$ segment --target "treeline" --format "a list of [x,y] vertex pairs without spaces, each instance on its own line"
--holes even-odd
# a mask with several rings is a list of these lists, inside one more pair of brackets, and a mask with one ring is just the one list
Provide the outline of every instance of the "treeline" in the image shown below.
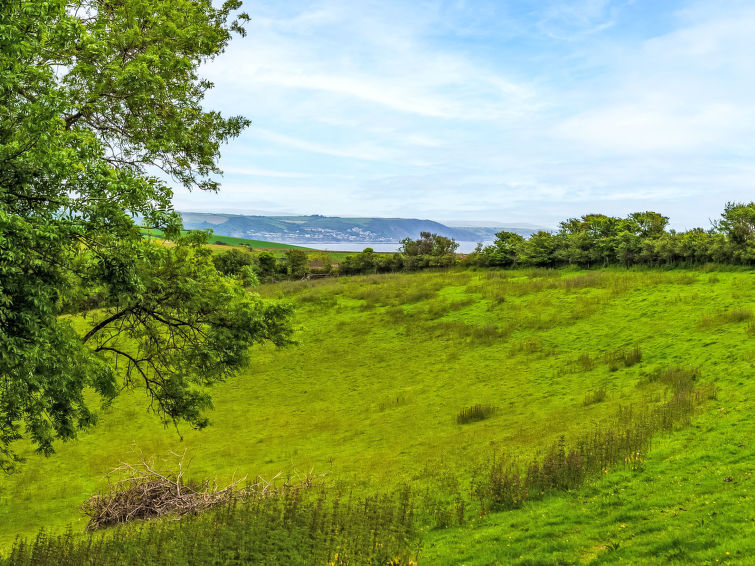
[[628,267],[636,266],[698,265],[708,263],[755,265],[755,203],[743,204],[729,203],[718,221],[708,230],[697,228],[681,232],[667,230],[668,218],[656,212],[639,212],[620,218],[597,214],[590,214],[564,221],[555,233],[539,231],[526,240],[520,235],[508,232],[499,232],[493,245],[479,249],[465,260],[472,265],[510,267],[520,266],[557,267],[572,265],[587,268],[620,265]]
[[656,212],[637,212],[621,218],[598,214],[590,214],[561,222],[557,232],[540,231],[527,238],[513,232],[499,231],[493,244],[484,247],[480,243],[474,252],[464,255],[457,254],[458,243],[451,239],[427,232],[421,233],[419,239],[404,238],[398,251],[392,254],[376,253],[371,247],[347,257],[335,265],[326,251],[309,255],[303,250],[288,249],[282,259],[267,251],[253,254],[235,250],[216,255],[214,259],[217,269],[228,275],[242,276],[251,283],[315,275],[384,273],[450,267],[455,265],[483,267],[540,267],[553,268],[571,266],[590,268],[613,266],[649,266],[699,265],[712,263],[755,266],[755,201],[748,204],[728,203],[719,220],[708,230],[697,228],[681,232],[667,229],[669,218]]

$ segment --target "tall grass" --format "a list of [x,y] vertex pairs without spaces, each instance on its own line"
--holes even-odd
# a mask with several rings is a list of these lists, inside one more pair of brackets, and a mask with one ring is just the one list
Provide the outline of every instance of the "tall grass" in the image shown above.
[[416,564],[418,541],[413,518],[414,510],[409,491],[405,489],[392,496],[379,496],[357,499],[339,494],[332,495],[324,491],[310,495],[299,490],[287,492],[280,497],[236,501],[212,511],[174,521],[144,522],[115,528],[103,534],[74,535],[70,530],[63,535],[51,536],[42,530],[33,541],[17,540],[6,559],[0,558],[1,566],[72,566],[108,564],[168,565],[215,564],[279,564],[308,566],[316,564]]
[[605,360],[611,371],[616,371],[621,364],[625,367],[630,367],[638,363],[642,360],[642,349],[638,346],[636,346],[630,350],[624,350],[622,349],[611,352],[605,353]]
[[563,436],[539,459],[535,459],[523,467],[515,457],[507,456],[495,459],[487,475],[474,483],[473,490],[479,500],[482,512],[517,508],[524,501],[555,490],[566,490],[576,488],[589,478],[597,475],[622,462],[629,464],[635,469],[641,468],[644,457],[650,448],[653,436],[687,424],[695,410],[705,399],[716,396],[715,386],[695,387],[700,371],[696,368],[669,368],[657,372],[657,379],[671,387],[674,392],[667,402],[653,406],[619,408],[618,414],[610,421],[594,425],[593,429],[581,435],[569,445]]
[[604,401],[606,397],[607,393],[605,385],[603,385],[585,396],[583,400],[583,405],[586,406]]
[[457,415],[456,420],[458,424],[466,424],[481,421],[489,418],[495,415],[498,411],[498,407],[490,405],[477,404],[461,410]]
[[699,324],[703,329],[730,323],[737,323],[751,320],[755,316],[753,310],[744,308],[738,308],[714,314],[704,315]]

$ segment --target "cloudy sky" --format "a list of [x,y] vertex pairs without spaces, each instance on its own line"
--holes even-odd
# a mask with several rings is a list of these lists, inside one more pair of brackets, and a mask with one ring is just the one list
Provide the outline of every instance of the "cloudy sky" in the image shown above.
[[206,66],[203,73],[217,85],[208,99],[208,107],[249,117],[254,124],[222,152],[223,190],[217,195],[177,192],[175,202],[179,210],[408,217],[553,226],[561,219],[590,212],[623,215],[634,210],[656,210],[670,216],[674,227],[708,226],[727,201],[755,200],[755,3],[750,0],[691,1],[687,0],[406,0],[245,1],[245,9],[252,17],[247,37],[234,40],[226,54]]

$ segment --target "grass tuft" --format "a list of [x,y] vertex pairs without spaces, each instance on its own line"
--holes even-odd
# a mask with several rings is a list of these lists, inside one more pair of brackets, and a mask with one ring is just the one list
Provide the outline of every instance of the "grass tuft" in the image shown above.
[[586,395],[583,401],[583,406],[586,406],[594,404],[599,403],[605,400],[607,392],[605,386],[601,386],[590,393]]
[[750,320],[755,316],[753,310],[744,308],[739,308],[715,314],[704,315],[698,325],[703,328],[709,328],[731,323],[738,323]]
[[499,409],[496,406],[477,404],[476,405],[463,409],[458,413],[456,419],[458,424],[466,424],[485,420],[497,414]]

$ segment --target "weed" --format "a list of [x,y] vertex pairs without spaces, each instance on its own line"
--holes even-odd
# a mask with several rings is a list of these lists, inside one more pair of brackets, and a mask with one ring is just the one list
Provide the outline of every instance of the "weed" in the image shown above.
[[523,353],[530,354],[535,353],[541,350],[542,344],[540,340],[534,337],[531,337],[524,340],[515,343],[512,347],[511,352],[512,354]]
[[752,319],[755,315],[751,309],[739,308],[715,314],[704,315],[698,325],[703,328],[708,328],[725,324],[744,322]]
[[0,559],[2,566],[72,566],[82,564],[211,564],[224,563],[247,564],[287,564],[304,566],[311,564],[415,564],[418,544],[413,519],[414,510],[409,491],[405,489],[394,495],[353,499],[321,490],[317,493],[305,494],[301,490],[285,491],[274,497],[235,500],[211,511],[174,521],[143,523],[118,527],[103,535],[74,535],[71,531],[59,536],[51,536],[42,530],[33,541],[17,540],[6,560]]
[[458,424],[466,424],[481,421],[489,418],[495,415],[499,410],[496,406],[478,404],[464,409],[458,413],[456,419]]
[[701,374],[699,366],[681,367],[675,366],[664,369],[657,369],[648,375],[648,380],[651,382],[657,381],[676,391],[684,390],[689,391],[693,389],[695,384],[701,376]]
[[710,386],[697,390],[690,386],[699,376],[699,370],[695,368],[684,369],[672,368],[658,372],[658,379],[673,385],[673,396],[663,404],[652,407],[620,407],[615,419],[594,426],[592,431],[584,433],[569,447],[563,435],[547,452],[544,457],[532,461],[523,469],[514,458],[501,458],[494,461],[487,476],[473,484],[473,492],[479,499],[482,510],[498,510],[516,508],[525,500],[551,491],[572,489],[582,484],[586,478],[607,472],[608,468],[622,462],[637,472],[644,464],[644,455],[649,449],[653,435],[688,423],[695,408],[709,396]]
[[595,360],[591,357],[589,353],[582,353],[577,359],[575,363],[580,366],[583,370],[588,371],[593,370],[596,364]]
[[627,351],[622,349],[606,353],[604,357],[606,363],[608,364],[611,371],[616,371],[621,364],[625,367],[630,367],[638,363],[642,360],[642,352],[640,346],[636,346],[632,349]]
[[606,386],[601,386],[601,387],[586,395],[583,401],[583,406],[586,406],[604,401],[606,397]]
[[402,392],[390,398],[379,403],[378,408],[379,411],[382,412],[392,408],[403,406],[409,403],[410,399],[408,393]]

